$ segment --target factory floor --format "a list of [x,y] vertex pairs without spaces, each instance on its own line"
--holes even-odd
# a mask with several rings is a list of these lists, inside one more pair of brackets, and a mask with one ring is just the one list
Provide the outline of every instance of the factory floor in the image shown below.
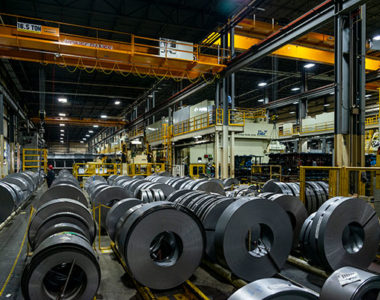
[[[26,261],[27,241],[26,232],[30,211],[31,204],[28,204],[7,226],[0,231],[0,299],[23,299],[20,286],[21,278]],[[122,266],[117,259],[112,250],[105,253],[98,252],[102,278],[96,299],[110,299],[114,300],[123,299],[142,299],[134,287],[132,281],[126,274]],[[227,299],[236,289],[228,282],[206,266],[203,266],[198,268],[190,279],[208,298],[215,300]],[[310,274],[296,267],[288,262],[279,276],[296,282],[319,293],[325,279],[314,274]],[[101,242],[102,246],[109,246],[109,238],[103,235]],[[46,188],[44,184],[35,194],[35,198],[39,196]],[[159,294],[169,296],[171,292]],[[379,265],[373,265],[372,268],[379,268]],[[166,299],[174,299],[174,297],[170,297]],[[33,197],[30,202],[33,203]]]

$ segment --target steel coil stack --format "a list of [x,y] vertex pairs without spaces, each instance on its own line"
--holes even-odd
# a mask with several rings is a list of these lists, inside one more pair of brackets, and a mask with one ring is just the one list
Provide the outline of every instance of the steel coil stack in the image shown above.
[[[100,269],[95,252],[92,247],[96,234],[96,227],[91,212],[88,208],[88,202],[82,191],[76,188],[75,181],[71,185],[65,180],[53,186],[40,197],[37,210],[33,214],[28,230],[28,240],[33,253],[24,270],[21,283],[24,299],[49,299],[53,298],[70,299],[92,299],[95,295],[100,282]],[[59,174],[59,178],[71,176]]]
[[80,188],[80,185],[77,179],[67,170],[63,169],[64,170],[61,170],[54,180],[51,185],[51,187],[57,185],[62,184],[66,184],[73,185],[79,188]]
[[[319,299],[318,294],[304,288],[297,286],[290,282],[286,280],[275,278],[266,278],[264,279],[260,279],[246,285],[238,290],[227,299],[230,300],[253,300],[286,299],[311,300],[315,300]],[[335,299],[334,297],[329,299]]]
[[146,180],[154,182],[158,182],[166,184],[172,186],[175,190],[184,189],[202,191],[210,193],[214,193],[222,195],[225,195],[224,184],[223,186],[223,181],[216,179],[211,179],[205,178],[194,180],[190,178],[186,177],[171,177],[155,175],[151,175],[146,178]]
[[[106,224],[106,219],[109,209],[117,202],[122,199],[129,198],[131,195],[127,190],[121,187],[117,186],[111,186],[104,180],[97,180],[92,181],[87,181],[85,187],[90,199],[91,204],[93,209],[95,209],[95,219],[99,222],[99,226],[105,230]],[[100,216],[98,215],[100,211]]]
[[0,223],[7,219],[12,213],[14,211],[29,199],[34,191],[39,187],[41,181],[40,174],[29,171],[25,171],[27,172],[13,173],[8,175],[0,181],[0,192],[1,196],[0,205]]
[[380,275],[371,273],[354,267],[342,267],[334,272],[326,281],[323,286],[320,295],[320,300],[328,300],[332,299],[337,300],[344,300],[348,299],[353,300],[372,300],[380,299]]
[[141,284],[150,288],[162,290],[176,287],[188,279],[199,265],[201,260],[204,248],[204,232],[202,226],[194,215],[184,207],[177,206],[170,202],[164,201],[143,204],[140,200],[133,198],[118,201],[109,212],[106,223],[109,235],[115,242],[132,276]]
[[[329,193],[329,189],[328,184],[322,181],[307,181],[305,191],[305,206],[308,212],[311,213],[315,212],[328,198]],[[299,183],[293,182],[281,182],[274,180],[268,180],[264,185],[261,191],[265,193],[268,192],[278,194],[284,194],[291,195],[299,197],[300,188]]]
[[186,207],[196,215],[202,223],[206,233],[206,253],[209,259],[218,262],[229,269],[237,276],[245,280],[250,281],[274,275],[281,269],[287,258],[291,249],[293,236],[291,222],[285,210],[278,204],[265,198],[251,197],[244,197],[239,199],[189,190],[177,190],[167,199],[179,206]]
[[325,202],[318,210],[317,212],[309,216],[303,224],[300,236],[300,242],[304,257],[308,260],[310,264],[318,266],[329,271],[333,271],[345,266],[351,266],[361,268],[367,268],[376,256],[377,251],[380,240],[380,226],[378,218],[372,206],[362,199],[350,197],[334,197]]

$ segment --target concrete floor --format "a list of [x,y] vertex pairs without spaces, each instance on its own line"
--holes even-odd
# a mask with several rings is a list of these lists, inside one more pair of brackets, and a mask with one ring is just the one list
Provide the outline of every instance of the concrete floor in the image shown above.
[[[125,273],[123,268],[116,258],[115,253],[102,253],[98,252],[102,278],[98,292],[97,299],[107,299],[111,300],[126,299],[141,299],[141,297],[136,291],[131,280]],[[23,238],[26,231],[30,208],[28,204],[0,233],[0,289],[2,288],[6,280],[14,262],[20,250]],[[220,300],[227,299],[236,289],[224,279],[220,277],[207,267],[202,266],[197,269],[190,280],[204,293],[211,299],[216,300]],[[7,285],[0,299],[23,299],[20,287],[21,277],[26,261],[26,246],[27,240],[20,251],[19,259]],[[292,265],[287,263],[279,275],[295,281],[318,293],[325,279],[299,269]],[[102,246],[109,246],[109,239],[105,235],[102,239]],[[379,264],[371,264],[371,270],[379,272],[380,267]],[[46,189],[45,185],[36,192],[36,197]],[[159,295],[169,295],[174,293],[172,292],[163,292]]]

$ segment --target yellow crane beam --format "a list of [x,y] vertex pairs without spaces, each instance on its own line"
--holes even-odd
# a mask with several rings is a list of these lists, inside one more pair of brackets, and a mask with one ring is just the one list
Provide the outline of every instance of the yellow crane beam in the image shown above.
[[[87,118],[80,118],[60,117],[46,117],[44,120],[45,124],[52,125],[56,125],[63,124],[73,126],[90,126],[97,125],[100,127],[119,127],[124,126],[128,123],[127,122],[120,120],[106,120]],[[40,119],[36,117],[30,119],[35,123],[38,124],[40,121]]]

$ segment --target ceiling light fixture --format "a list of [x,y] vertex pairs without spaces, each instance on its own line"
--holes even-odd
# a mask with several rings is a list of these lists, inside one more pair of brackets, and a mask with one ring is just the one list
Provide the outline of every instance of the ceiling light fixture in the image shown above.
[[142,144],[142,142],[138,140],[133,140],[132,139],[131,144],[135,144],[136,145]]
[[86,134],[86,137],[90,137],[90,135],[88,134]]
[[294,105],[297,105],[298,103],[298,101],[293,102]]
[[64,132],[64,129],[61,129],[60,132]]
[[289,112],[289,114],[296,114],[294,113],[296,112],[293,111]]
[[117,99],[114,103],[115,105],[119,105],[121,102],[118,100]]
[[372,40],[379,41],[380,39],[380,35],[377,35],[373,37]]
[[292,91],[297,91],[301,89],[299,87],[295,87],[290,90]]
[[331,104],[327,103],[323,105],[326,107],[331,106],[329,105]]
[[94,128],[98,128],[100,126],[98,125],[93,125]]
[[258,83],[259,88],[260,87],[263,87],[267,85],[267,83],[265,82],[262,82]]
[[62,117],[66,117],[66,114],[64,113],[59,113],[59,116]]
[[86,141],[86,138],[83,138],[83,141]]
[[62,140],[59,142],[63,144],[65,142]]
[[307,63],[309,64],[305,64],[304,67],[304,68],[309,69],[315,66],[315,64],[313,63]]
[[371,94],[367,94],[367,95],[364,96],[368,98],[371,97]]
[[258,102],[264,102],[264,99],[260,99],[258,100],[256,101]]
[[93,130],[89,130],[89,133],[93,133],[94,131]]
[[80,143],[84,143],[84,141],[80,141]]
[[63,97],[59,97],[58,100],[60,103],[67,103],[67,98]]
[[61,127],[64,127],[66,125],[62,123],[58,125]]
[[101,115],[100,117],[104,119],[107,118],[107,115]]

